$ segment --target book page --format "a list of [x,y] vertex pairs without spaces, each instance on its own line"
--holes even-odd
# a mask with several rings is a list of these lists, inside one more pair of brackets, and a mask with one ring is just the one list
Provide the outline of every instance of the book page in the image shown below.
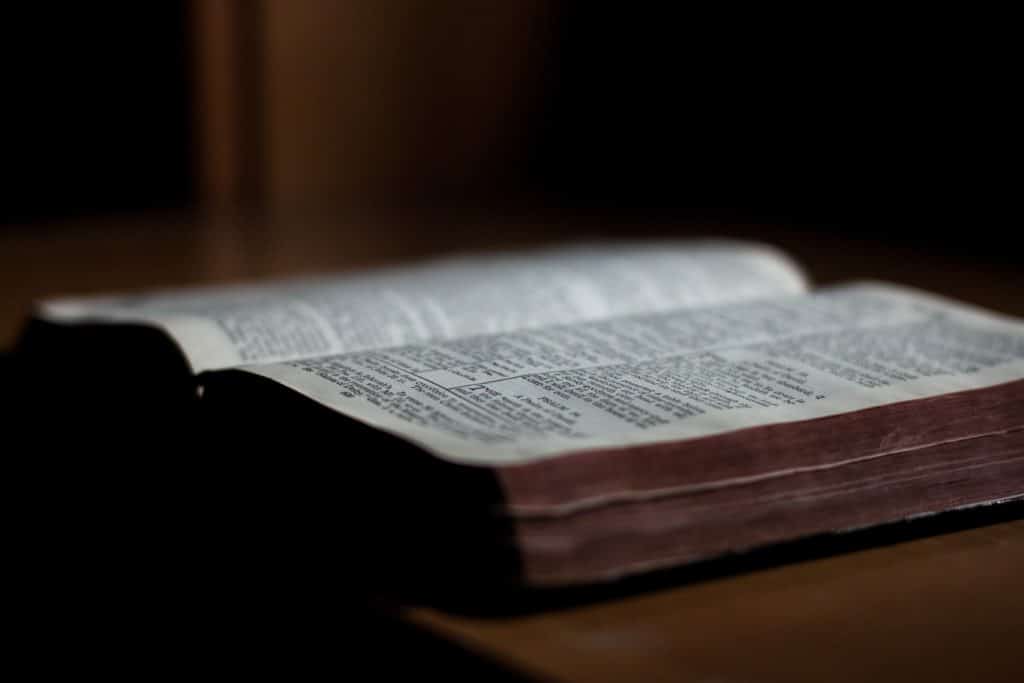
[[809,419],[886,404],[988,386],[1024,378],[1024,323],[893,286],[864,284],[825,290],[816,294],[634,316],[430,344],[413,345],[248,368],[250,372],[272,378],[340,412],[418,444],[442,458],[461,463],[493,466],[521,463],[569,452],[694,438],[757,425]]
[[726,242],[674,242],[670,243],[609,243],[500,254],[472,255],[331,278],[294,280],[253,286],[201,289],[145,295],[45,302],[39,314],[45,319],[62,322],[143,323],[163,328],[182,349],[194,372],[246,364],[287,360],[359,350],[603,318],[626,314],[697,306],[805,291],[807,282],[799,269],[781,253],[761,245]]

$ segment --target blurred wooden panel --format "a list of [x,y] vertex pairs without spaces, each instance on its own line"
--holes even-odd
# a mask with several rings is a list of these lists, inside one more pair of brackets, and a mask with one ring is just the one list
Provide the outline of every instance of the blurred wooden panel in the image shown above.
[[260,3],[245,3],[240,0],[206,0],[193,3],[191,28],[193,33],[194,58],[194,113],[197,151],[195,172],[200,200],[208,206],[221,211],[255,200],[263,173],[260,167],[262,104],[255,100],[253,87],[261,80],[259,35]]
[[412,0],[397,2],[307,0],[303,2],[216,0],[195,3],[200,164],[199,174],[208,202],[216,207],[256,203],[274,211],[371,205],[396,206],[462,202],[509,192],[531,124],[531,114],[540,95],[544,61],[549,40],[547,0],[483,4],[466,0]]

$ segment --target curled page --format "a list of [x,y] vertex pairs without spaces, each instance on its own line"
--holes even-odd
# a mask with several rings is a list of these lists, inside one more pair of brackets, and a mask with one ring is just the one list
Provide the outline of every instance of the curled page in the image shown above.
[[826,290],[819,293],[639,315],[431,343],[410,345],[243,368],[282,383],[342,413],[420,445],[441,458],[465,464],[497,467],[521,464],[569,453],[680,441],[761,425],[805,420],[1006,383],[1024,378],[1024,323],[919,293],[886,285],[864,284]]
[[357,274],[250,285],[98,298],[53,300],[41,304],[38,317],[54,322],[125,323],[155,325],[163,330],[180,346],[194,373],[246,364],[275,362],[353,351],[604,318],[628,314],[707,305],[805,291],[806,277],[786,256],[767,246],[730,242],[675,242],[667,243],[607,243],[501,254],[471,255]]

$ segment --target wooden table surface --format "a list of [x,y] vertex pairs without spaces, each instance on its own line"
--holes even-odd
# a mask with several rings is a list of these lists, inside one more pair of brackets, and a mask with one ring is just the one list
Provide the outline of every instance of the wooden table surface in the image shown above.
[[[529,676],[570,680],[677,680],[706,682],[904,680],[1024,681],[1024,521],[1008,521],[729,575],[708,577],[610,599],[515,616],[471,617],[427,607],[399,606],[399,618]],[[554,237],[628,232],[622,225],[598,228],[570,220],[411,220],[405,218],[269,221],[144,217],[32,228],[13,226],[0,233],[0,350],[11,345],[33,299],[52,295],[134,290],[369,266],[458,249],[537,243]],[[871,240],[810,236],[808,232],[747,226],[727,232],[742,236],[764,236],[793,254],[820,284],[856,278],[890,279],[917,286],[1024,317],[1024,276],[1013,262],[967,259],[951,253],[920,253],[912,244],[886,245]],[[699,227],[643,227],[634,233],[665,235],[707,233]]]

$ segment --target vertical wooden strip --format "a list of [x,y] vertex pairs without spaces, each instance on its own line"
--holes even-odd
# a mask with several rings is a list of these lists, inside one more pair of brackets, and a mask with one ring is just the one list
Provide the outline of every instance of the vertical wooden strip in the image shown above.
[[262,193],[263,182],[262,49],[263,3],[237,0],[198,0],[192,3],[192,22],[195,38],[195,111],[197,140],[196,171],[200,201],[203,207],[214,212],[231,211],[256,203]]

